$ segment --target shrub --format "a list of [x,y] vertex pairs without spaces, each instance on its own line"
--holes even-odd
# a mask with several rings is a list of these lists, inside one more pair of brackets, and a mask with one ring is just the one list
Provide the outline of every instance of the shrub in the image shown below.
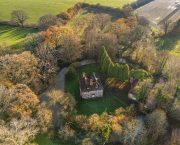
[[4,44],[0,44],[0,56],[1,56],[12,53],[12,52],[11,48],[6,45],[6,43],[2,43]]
[[137,100],[141,101],[145,101],[148,96],[150,96],[152,95],[149,95],[151,90],[152,90],[152,80],[150,79],[145,79],[147,80],[139,81],[137,85],[133,88],[132,93],[136,95],[134,96],[138,99]]
[[68,69],[68,72],[67,72],[65,77],[68,79],[75,79],[76,75],[77,77],[77,72],[74,66],[71,65]]
[[39,18],[38,22],[38,26],[40,30],[45,30],[49,27],[55,25],[57,25],[62,24],[60,20],[60,18],[59,20],[56,16],[49,14],[47,15],[45,15]]
[[66,141],[70,141],[68,140],[74,141],[75,137],[76,137],[76,133],[75,130],[74,130],[67,124],[59,130],[59,137],[65,140]]
[[68,11],[64,12],[63,12],[57,15],[58,18],[62,18],[63,20],[67,21],[73,18],[78,12],[81,8],[82,7],[81,3],[78,3],[76,4],[72,7],[66,10]]
[[63,119],[72,119],[72,115],[76,112],[75,108],[76,102],[73,96],[68,93],[66,93],[60,90],[57,90],[54,88],[46,94],[52,99],[52,103],[57,103],[61,109],[60,108],[58,115],[59,113],[59,118],[60,118],[62,119],[58,121],[63,121]]
[[150,114],[149,113],[145,119],[145,122],[149,137],[153,140],[157,140],[158,138],[163,136],[167,131],[168,124],[167,119],[167,117],[165,111],[158,109],[154,111]]
[[39,44],[40,44],[45,40],[45,36],[44,38],[43,33],[39,32],[41,33],[35,33],[27,35],[27,36],[24,42],[26,44],[24,45],[26,50],[30,51],[35,52]]
[[52,113],[50,109],[44,104],[42,104],[38,109],[37,116],[36,114],[37,118],[36,116],[38,123],[39,121],[39,125],[40,127],[41,133],[47,133],[45,132],[49,131],[50,128],[52,124]]
[[143,144],[143,143],[146,139],[146,129],[142,121],[143,120],[137,119],[133,119],[130,121],[126,121],[128,122],[124,123],[123,133],[121,137],[119,137],[123,139],[121,139],[124,144],[125,145],[138,145]]
[[146,70],[140,69],[136,69],[138,70],[133,70],[130,72],[130,76],[136,78],[134,79],[142,80],[148,77],[148,72],[144,71]]
[[159,91],[156,98],[157,99],[157,103],[158,107],[168,111],[168,109],[169,111],[172,106],[174,99],[174,97],[172,96],[170,96],[166,94],[162,94],[160,90]]
[[71,18],[70,14],[67,12],[62,12],[62,13],[58,15],[58,17],[63,19],[64,20],[70,20]]
[[143,87],[142,85],[140,89],[137,93],[136,96],[135,96],[138,101],[145,101],[146,97],[147,99],[148,91],[148,87],[143,85]]

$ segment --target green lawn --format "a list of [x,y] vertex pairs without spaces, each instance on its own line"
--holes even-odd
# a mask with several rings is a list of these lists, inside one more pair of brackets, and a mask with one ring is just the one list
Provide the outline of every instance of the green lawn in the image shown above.
[[37,30],[35,29],[27,28],[23,28],[8,26],[0,25],[0,45],[2,45],[4,43],[8,46],[15,48],[16,48],[20,47],[21,43],[24,39],[29,33],[37,32]]
[[58,139],[55,140],[51,139],[46,135],[38,135],[35,139],[35,141],[34,142],[39,145],[73,145],[71,143],[67,143],[67,141],[65,144],[65,142],[61,140],[56,140]]
[[19,9],[26,11],[29,16],[29,18],[28,22],[31,23],[36,23],[39,17],[46,14],[57,14],[61,12],[74,5],[75,3],[80,2],[86,2],[96,4],[96,3],[100,3],[103,5],[105,5],[115,7],[121,7],[125,4],[132,2],[136,0],[0,0],[0,20],[10,20],[10,12],[11,14],[12,10]]
[[[35,140],[35,142],[39,145],[57,145],[59,144],[55,144],[52,140],[47,137],[49,136],[42,135],[38,135]],[[62,145],[63,145],[63,144],[62,143]]]
[[106,90],[108,89],[104,89],[105,94],[103,98],[98,98],[86,100],[82,100],[79,93],[79,78],[83,72],[85,72],[89,74],[91,74],[94,72],[96,72],[98,74],[102,74],[100,70],[100,69],[99,65],[95,64],[90,64],[92,65],[88,65],[78,68],[77,71],[77,78],[73,79],[67,79],[66,77],[65,90],[71,93],[75,98],[77,102],[77,107],[76,107],[79,114],[81,114],[90,115],[95,113],[102,114],[104,111],[109,112],[115,112],[113,111],[120,107],[124,107],[127,105],[119,99],[119,98],[112,94],[112,92],[108,91]]
[[165,37],[164,40],[164,48],[165,50],[169,50],[171,54],[178,55],[180,56],[180,36],[174,36],[176,37],[167,36],[169,37]]

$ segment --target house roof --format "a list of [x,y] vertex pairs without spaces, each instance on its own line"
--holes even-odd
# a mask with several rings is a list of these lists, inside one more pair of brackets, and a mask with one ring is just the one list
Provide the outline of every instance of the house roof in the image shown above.
[[101,82],[100,78],[97,74],[93,73],[93,75],[90,75],[90,76],[84,73],[83,73],[80,79],[80,88],[82,92],[87,92],[91,91],[102,90],[103,88],[103,86]]

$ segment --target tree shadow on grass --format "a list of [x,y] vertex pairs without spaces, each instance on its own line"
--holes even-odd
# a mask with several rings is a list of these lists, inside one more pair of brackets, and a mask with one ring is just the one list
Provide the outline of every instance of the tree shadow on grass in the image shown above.
[[179,40],[180,42],[180,36],[178,36],[168,35],[157,39],[156,41],[158,49],[159,50],[168,50],[169,51],[175,49],[177,47],[180,47],[180,46],[178,46]]
[[97,5],[92,5],[82,8],[86,11],[82,14],[84,15],[88,13],[100,14],[101,13],[107,14],[111,16],[112,20],[113,21],[117,20],[119,18],[123,17],[123,14],[120,9],[116,9],[109,7]]

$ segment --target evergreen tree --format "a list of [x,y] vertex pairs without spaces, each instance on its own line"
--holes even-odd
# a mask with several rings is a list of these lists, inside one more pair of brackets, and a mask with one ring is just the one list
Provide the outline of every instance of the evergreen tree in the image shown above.
[[112,70],[112,77],[115,78],[116,78],[116,67],[117,67],[116,63],[113,63],[113,66],[111,72]]
[[108,57],[108,53],[104,59],[102,67],[103,72],[107,74],[108,70],[108,66],[109,66],[111,60],[109,56]]
[[121,64],[117,64],[117,72],[118,70],[117,74],[117,78],[121,80],[122,80],[122,72],[123,66]]
[[103,47],[100,52],[99,57],[99,61],[102,66],[103,59],[105,58],[103,58],[106,50],[105,51],[105,47]]
[[122,80],[123,79],[124,80],[128,80],[129,76],[129,67],[126,63],[123,67],[123,72],[122,70],[123,74],[122,72],[123,76]]
[[113,72],[114,64],[111,60],[108,67],[108,75],[109,77],[113,77]]
[[[131,73],[129,67],[129,65],[128,64],[124,64],[114,63],[107,52],[107,50],[103,47],[100,52],[99,56],[99,60],[101,67],[102,71],[109,77],[113,77],[118,79],[122,81],[128,80],[129,78],[129,76],[131,76],[137,79],[145,79],[148,75],[148,74],[145,70],[139,69],[135,70],[131,70]],[[166,61],[164,58],[164,62]]]

